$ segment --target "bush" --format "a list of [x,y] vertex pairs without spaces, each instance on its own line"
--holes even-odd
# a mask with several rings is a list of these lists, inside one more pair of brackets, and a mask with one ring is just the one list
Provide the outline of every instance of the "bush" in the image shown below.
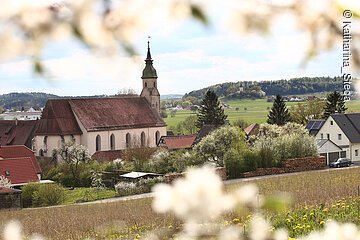
[[118,195],[121,196],[125,196],[138,194],[151,192],[152,187],[158,183],[164,182],[164,178],[162,177],[155,177],[157,178],[152,178],[142,179],[136,182],[119,182],[119,183],[115,185],[115,189]]
[[38,183],[30,183],[21,187],[22,192],[21,195],[23,206],[24,207],[31,207],[33,203],[33,196],[34,192],[38,191],[40,184]]
[[26,207],[31,207],[48,206],[57,205],[63,203],[63,202],[65,198],[65,190],[61,185],[57,184],[45,184],[33,183],[29,183],[21,188],[22,192],[22,196],[23,206]]
[[34,192],[32,196],[33,206],[47,206],[58,205],[64,202],[65,196],[65,190],[61,185],[55,184],[41,184],[38,189],[38,190]]

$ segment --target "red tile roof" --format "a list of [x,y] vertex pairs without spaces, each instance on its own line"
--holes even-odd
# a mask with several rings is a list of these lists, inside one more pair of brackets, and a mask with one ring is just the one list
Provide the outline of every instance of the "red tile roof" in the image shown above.
[[22,191],[16,189],[4,187],[0,187],[0,194],[15,193],[15,192],[17,193]]
[[124,158],[124,151],[122,150],[111,150],[109,151],[99,151],[94,153],[91,158],[99,162],[112,161],[119,158],[122,159]]
[[162,146],[167,148],[170,150],[180,149],[191,148],[192,145],[197,135],[198,134],[192,134],[191,135],[187,135],[167,136],[162,136],[160,140],[159,141],[159,146]]
[[145,98],[141,97],[115,97],[113,98],[101,98],[79,99],[73,99],[69,100],[71,107],[76,115],[87,131],[97,131],[107,129],[124,129],[131,128],[154,127],[167,126],[158,113],[153,110]]
[[0,120],[0,137],[1,137],[0,141],[1,145],[24,145],[28,147],[31,147],[31,141],[34,136],[34,132],[38,121],[36,120],[30,120],[26,121],[18,120]]
[[34,152],[30,149],[24,146],[0,146],[0,157],[0,161],[4,160],[2,159],[1,158],[8,159],[18,158],[27,157],[31,159],[32,163],[36,170],[36,173],[41,173],[41,169],[39,164],[35,156]]
[[244,131],[249,137],[249,135],[253,135],[256,134],[259,128],[259,124],[255,123],[254,123],[250,125],[244,129]]
[[37,128],[36,135],[49,135],[53,134],[58,135],[82,134],[76,118],[77,117],[87,131],[98,131],[112,129],[119,129],[167,126],[161,118],[149,105],[145,98],[132,96],[132,97],[97,98],[59,99],[54,99],[48,100]]
[[69,99],[51,99],[48,100],[44,109],[42,115],[35,133],[37,135],[62,135],[79,134],[83,134],[78,124],[72,111],[69,103]]
[[30,182],[39,182],[39,179],[37,175],[36,170],[32,162],[31,158],[27,157],[22,157],[24,158],[18,158],[6,159],[0,160],[0,174],[3,175],[11,181],[11,184],[22,184]]

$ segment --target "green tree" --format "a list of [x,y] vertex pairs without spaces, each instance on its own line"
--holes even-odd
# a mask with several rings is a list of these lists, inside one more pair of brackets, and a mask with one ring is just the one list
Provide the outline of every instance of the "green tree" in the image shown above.
[[323,117],[326,118],[330,116],[331,114],[336,113],[344,113],[347,109],[345,106],[345,102],[343,96],[339,93],[341,92],[333,91],[335,92],[328,94],[326,104],[324,108],[324,113]]
[[297,123],[301,124],[306,125],[310,119],[317,119],[322,118],[324,110],[325,102],[319,99],[314,99],[316,100],[310,100],[304,103],[299,103],[291,108],[290,111],[291,117],[291,121]]
[[207,124],[211,124],[217,126],[224,125],[226,120],[227,120],[227,115],[224,114],[224,111],[220,105],[220,103],[217,96],[214,91],[208,90],[206,93],[201,106],[197,115],[197,121],[196,126],[201,129],[203,125]]
[[277,95],[274,102],[272,107],[268,115],[268,118],[267,123],[271,124],[282,125],[283,125],[290,121],[291,118],[285,103],[280,95]]

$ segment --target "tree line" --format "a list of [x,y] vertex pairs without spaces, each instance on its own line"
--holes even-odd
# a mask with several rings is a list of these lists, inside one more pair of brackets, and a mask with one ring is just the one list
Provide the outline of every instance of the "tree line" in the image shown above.
[[332,92],[342,88],[342,77],[302,77],[300,78],[293,78],[289,80],[258,81],[260,82],[252,81],[247,81],[231,82],[213,85],[202,89],[189,92],[184,95],[184,98],[191,97],[202,98],[208,90],[214,91],[217,96],[223,98],[261,98],[262,96],[255,93],[262,89],[268,96],[273,95],[289,95],[310,94],[320,92]]

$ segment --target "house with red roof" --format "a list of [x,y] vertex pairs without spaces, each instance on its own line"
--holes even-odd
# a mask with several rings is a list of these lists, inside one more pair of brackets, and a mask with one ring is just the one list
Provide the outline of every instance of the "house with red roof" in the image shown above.
[[37,125],[37,120],[0,120],[0,145],[2,146],[13,145],[24,145],[29,148],[32,148],[32,140],[34,137],[35,130]]
[[159,141],[158,146],[166,148],[170,150],[184,149],[188,149],[191,148],[194,141],[197,135],[198,134],[193,134],[189,135],[182,135],[166,136],[162,136]]
[[26,184],[30,182],[39,182],[40,180],[33,162],[30,157],[16,157],[18,158],[14,158],[0,159],[0,174],[4,176],[11,181],[11,185],[14,186],[20,186]]
[[[27,147],[22,145],[10,146],[6,146],[0,145],[0,162],[4,160],[11,159],[25,158],[29,158],[32,162],[32,166],[34,166],[36,174],[39,175],[39,180],[42,172],[39,164],[33,151]],[[0,175],[2,175],[1,172]]]
[[87,147],[91,155],[98,152],[109,151],[113,153],[119,152],[127,148],[136,147],[155,147],[161,136],[166,135],[166,125],[160,116],[160,96],[157,86],[157,73],[153,65],[153,61],[151,57],[150,48],[148,42],[147,57],[145,60],[145,67],[142,73],[142,83],[143,87],[140,96],[126,96],[102,98],[82,98],[54,99],[48,100],[36,128],[33,149],[37,156],[51,157],[54,149],[60,147],[66,142],[74,142]]

